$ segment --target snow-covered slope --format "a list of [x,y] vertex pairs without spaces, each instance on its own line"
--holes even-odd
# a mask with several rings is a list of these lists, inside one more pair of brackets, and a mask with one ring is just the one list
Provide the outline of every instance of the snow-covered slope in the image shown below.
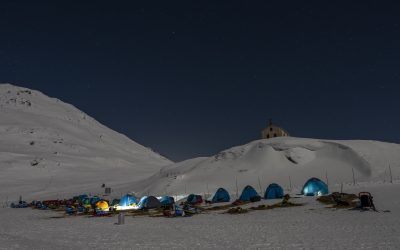
[[168,194],[177,195],[185,193],[212,193],[221,186],[227,189],[233,194],[240,192],[245,185],[250,184],[258,190],[263,189],[272,182],[278,183],[287,189],[299,189],[309,177],[317,177],[325,181],[328,177],[329,186],[336,184],[353,182],[353,170],[356,182],[389,181],[390,177],[389,170],[390,164],[393,178],[398,178],[400,174],[400,145],[396,144],[373,141],[356,140],[352,141],[338,141],[282,137],[266,140],[258,140],[245,145],[232,148],[208,158],[198,158],[170,165],[161,169],[158,173],[139,183],[131,189],[141,190],[145,193],[158,194]]
[[149,176],[164,166],[172,162],[124,136],[106,127],[73,106],[56,99],[48,97],[40,92],[7,84],[0,84],[0,199],[11,198],[16,195],[22,195],[26,197],[39,198],[45,196],[53,197],[58,194],[61,198],[63,194],[75,194],[83,192],[100,192],[102,183],[112,186],[117,184],[131,182]]

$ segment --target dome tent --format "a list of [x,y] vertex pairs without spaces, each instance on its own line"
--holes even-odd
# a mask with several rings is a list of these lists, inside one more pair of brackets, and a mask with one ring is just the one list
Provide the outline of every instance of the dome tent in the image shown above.
[[109,209],[109,205],[107,201],[104,200],[100,200],[102,201],[98,201],[95,205],[96,209],[97,212],[97,210],[102,211],[108,211]]
[[230,200],[230,196],[228,192],[223,188],[219,188],[216,192],[212,199],[212,203],[225,202],[229,202]]
[[260,200],[260,197],[256,191],[252,186],[248,185],[243,189],[243,190],[240,196],[239,200],[244,201],[253,201]]
[[112,206],[116,206],[119,205],[120,201],[120,199],[113,199],[113,200],[110,205]]
[[137,200],[133,195],[127,194],[125,195],[121,198],[119,202],[119,206],[123,207],[127,207],[132,206],[132,205],[137,203]]
[[152,196],[145,196],[141,198],[138,204],[138,209],[146,209],[159,208],[161,207],[161,203],[160,202],[156,197]]
[[312,196],[316,195],[320,196],[321,195],[325,195],[329,193],[328,187],[324,182],[317,178],[314,177],[310,179],[304,184],[302,191],[302,194],[306,196]]
[[283,197],[284,195],[284,191],[282,187],[275,183],[271,183],[267,188],[264,195],[264,199],[278,199]]
[[175,202],[174,198],[169,196],[161,196],[163,197],[159,198],[159,200],[162,206],[170,206],[174,204]]
[[201,195],[191,194],[187,197],[186,203],[193,205],[197,205],[203,203],[203,199]]

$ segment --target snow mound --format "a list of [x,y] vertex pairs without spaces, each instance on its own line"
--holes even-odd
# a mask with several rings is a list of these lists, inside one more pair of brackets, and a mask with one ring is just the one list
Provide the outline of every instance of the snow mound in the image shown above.
[[138,144],[123,135],[104,126],[83,112],[71,105],[54,98],[50,98],[41,92],[7,84],[0,84],[0,199],[22,195],[24,197],[31,197],[35,198],[60,196],[85,192],[102,192],[101,186],[103,183],[109,186],[130,182],[149,176],[172,162],[149,149]]
[[145,193],[178,195],[191,193],[212,194],[220,187],[224,187],[233,194],[240,192],[245,185],[251,185],[262,193],[268,184],[275,182],[288,189],[300,189],[308,178],[317,177],[331,184],[353,183],[353,171],[356,181],[389,181],[389,164],[393,175],[397,177],[400,173],[400,145],[396,144],[373,141],[354,140],[350,141],[339,141],[282,137],[272,139],[254,141],[245,145],[231,148],[211,157],[205,158],[198,158],[171,165],[163,168],[156,174],[132,187],[132,189],[141,190]]

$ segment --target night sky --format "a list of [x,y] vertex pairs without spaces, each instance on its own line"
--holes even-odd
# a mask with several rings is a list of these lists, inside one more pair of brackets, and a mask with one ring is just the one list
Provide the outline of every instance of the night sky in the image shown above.
[[130,1],[125,3],[114,1],[4,1],[0,2],[0,81],[35,89],[74,105],[107,126],[128,136],[132,139],[176,161],[199,156],[208,156],[230,147],[240,145],[260,138],[260,133],[271,117],[276,124],[287,129],[292,136],[329,139],[371,139],[400,143],[400,4],[374,1]]

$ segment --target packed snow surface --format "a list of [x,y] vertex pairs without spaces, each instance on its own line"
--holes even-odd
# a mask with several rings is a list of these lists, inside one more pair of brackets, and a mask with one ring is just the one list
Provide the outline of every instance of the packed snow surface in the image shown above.
[[[166,218],[141,216],[135,217],[125,217],[125,225],[116,225],[117,216],[111,217],[92,218],[81,216],[64,217],[61,212],[33,210],[29,208],[23,209],[0,208],[0,249],[322,249],[400,249],[400,203],[399,199],[400,183],[392,184],[383,184],[373,183],[350,185],[345,185],[344,191],[356,193],[360,191],[370,191],[374,197],[374,201],[379,212],[367,211],[363,212],[344,209],[332,209],[315,201],[315,197],[304,197],[291,200],[297,203],[304,203],[304,206],[258,211],[253,211],[245,214],[235,215],[223,214],[218,211],[187,217]],[[257,202],[250,205],[255,206],[264,203],[275,203],[279,200]]]
[[152,174],[171,162],[153,151],[136,143],[125,136],[106,127],[73,106],[57,99],[51,98],[37,91],[8,84],[0,84],[0,201],[17,199],[20,194],[26,199],[38,199],[47,197],[56,198],[61,198],[86,192],[105,192],[101,189],[102,183],[111,186],[122,183],[130,183]]
[[167,166],[152,176],[130,187],[143,193],[160,195],[164,194],[175,195],[194,193],[211,195],[220,187],[227,189],[231,194],[240,195],[241,190],[247,185],[251,185],[262,194],[270,183],[278,183],[287,190],[299,190],[310,177],[316,177],[326,182],[331,186],[335,184],[371,181],[389,181],[391,172],[392,178],[400,176],[400,145],[375,141],[356,140],[348,141],[339,141],[283,137],[271,139],[254,141],[245,145],[231,148],[211,157],[196,158]]

